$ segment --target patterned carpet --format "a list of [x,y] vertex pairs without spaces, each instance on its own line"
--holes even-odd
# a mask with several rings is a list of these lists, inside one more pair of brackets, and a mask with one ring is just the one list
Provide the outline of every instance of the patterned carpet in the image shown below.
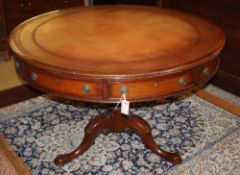
[[[5,108],[0,110],[0,130],[30,170],[33,175],[83,175],[87,174],[91,175],[95,174],[100,175],[104,174],[115,175],[158,175],[162,174],[193,175],[240,175],[240,118],[194,95],[185,98],[173,99],[158,102],[131,104],[131,112],[143,117],[153,128],[152,133],[157,143],[167,151],[180,152],[184,161],[181,165],[174,166],[154,154],[146,148],[138,136],[132,132],[116,134],[102,134],[98,136],[93,146],[85,153],[77,159],[63,167],[57,167],[52,162],[56,155],[68,152],[78,146],[84,135],[84,128],[90,119],[106,110],[106,106],[86,103],[78,103],[68,102],[64,103],[50,100],[44,97],[40,97]],[[240,104],[240,99],[236,97],[233,102]]]

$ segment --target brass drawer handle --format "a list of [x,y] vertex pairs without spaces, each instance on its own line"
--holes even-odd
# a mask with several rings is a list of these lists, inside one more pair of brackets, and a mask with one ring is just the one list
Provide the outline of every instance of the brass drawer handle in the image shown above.
[[70,0],[63,0],[64,1],[62,2],[66,4],[70,2]]
[[17,61],[15,61],[15,66],[17,69],[20,68],[20,63]]
[[32,3],[30,2],[25,2],[27,3],[22,2],[20,5],[22,9],[23,7],[24,10],[28,10],[32,5]]
[[186,81],[184,77],[183,77],[179,79],[179,83],[181,86],[185,86],[186,85]]
[[85,85],[82,87],[82,89],[85,93],[89,93],[91,89],[90,88],[89,86]]
[[209,71],[208,67],[204,68],[203,71],[204,75],[209,75]]
[[129,90],[128,89],[126,86],[123,86],[123,88],[122,86],[120,90],[121,94],[127,94]]
[[31,75],[31,79],[34,81],[37,81],[38,77],[36,73],[33,72]]

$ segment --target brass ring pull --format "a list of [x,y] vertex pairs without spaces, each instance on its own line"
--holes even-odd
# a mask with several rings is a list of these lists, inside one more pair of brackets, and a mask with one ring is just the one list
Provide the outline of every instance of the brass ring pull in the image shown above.
[[27,3],[23,2],[19,5],[25,10],[31,9],[29,8],[33,5],[32,4],[31,2],[25,2]]
[[63,0],[64,1],[62,2],[66,4],[70,2],[70,0]]
[[179,79],[179,83],[181,86],[185,86],[186,85],[186,81],[184,77],[183,77]]
[[34,81],[37,81],[38,78],[36,73],[33,72],[31,75],[31,79]]
[[203,72],[205,75],[209,75],[209,70],[207,66],[206,68],[204,68]]
[[120,90],[121,94],[127,94],[129,90],[128,89],[126,86],[123,86],[123,88],[122,86]]
[[82,89],[85,93],[89,93],[90,91],[90,87],[86,85],[85,84],[82,88]]

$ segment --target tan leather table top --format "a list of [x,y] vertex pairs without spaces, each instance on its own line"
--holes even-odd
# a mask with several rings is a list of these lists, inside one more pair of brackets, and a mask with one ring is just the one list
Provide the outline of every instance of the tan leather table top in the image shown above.
[[73,72],[77,74],[99,76],[117,75],[118,76],[124,75],[133,76],[141,74],[160,74],[166,72],[176,72],[207,61],[212,56],[218,54],[224,43],[224,37],[222,33],[216,26],[196,17],[179,12],[152,7],[138,6],[99,6],[101,7],[82,8],[78,8],[62,11],[56,11],[41,15],[22,23],[12,34],[10,40],[10,44],[14,51],[26,61],[34,65],[41,65],[47,69],[68,73]]
[[63,97],[80,100],[94,102],[117,102],[123,93],[127,93],[128,100],[133,101],[141,101],[152,100],[174,95],[194,88],[206,82],[215,75],[219,64],[219,59],[218,55],[224,44],[224,36],[221,30],[216,26],[200,18],[187,14],[181,12],[153,7],[141,6],[97,6],[99,7],[79,8],[49,12],[35,17],[24,22],[15,28],[10,37],[10,45],[16,59],[16,69],[19,75],[29,84],[41,90]]

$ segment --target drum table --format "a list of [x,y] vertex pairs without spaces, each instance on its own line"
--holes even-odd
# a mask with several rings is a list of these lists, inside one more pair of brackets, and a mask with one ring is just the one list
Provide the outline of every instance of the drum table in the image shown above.
[[[15,66],[18,74],[29,84],[34,87],[52,94],[70,99],[92,102],[107,103],[117,103],[123,93],[130,102],[139,102],[159,99],[175,95],[195,88],[203,84],[215,75],[219,64],[218,54],[223,47],[225,39],[221,30],[216,26],[200,18],[181,12],[153,7],[116,5],[116,6],[83,7],[49,12],[30,19],[17,26],[11,33],[9,42],[15,58]],[[133,115],[125,116],[118,110],[111,109],[106,113],[96,117],[85,127],[85,136],[78,148],[68,154],[56,156],[55,164],[62,166],[87,151],[100,131],[107,130],[114,132],[122,132],[126,129],[132,129],[141,137],[146,146],[159,156],[174,164],[182,163],[180,154],[167,152],[160,148],[155,142],[151,134],[151,129],[148,123],[140,117]]]

